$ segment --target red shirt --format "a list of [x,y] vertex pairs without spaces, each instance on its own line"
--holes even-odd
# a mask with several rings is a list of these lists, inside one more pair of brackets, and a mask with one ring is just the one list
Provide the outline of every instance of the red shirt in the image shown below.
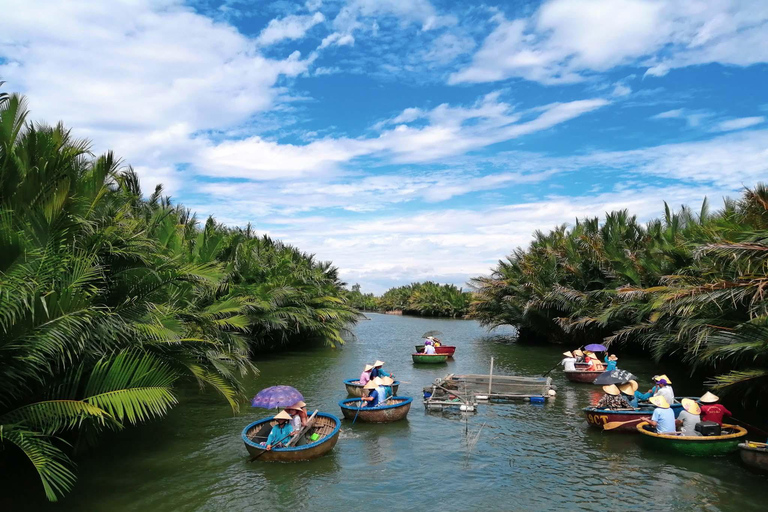
[[720,404],[701,404],[701,421],[713,421],[718,423],[722,425],[724,415],[730,416],[733,414],[726,408]]

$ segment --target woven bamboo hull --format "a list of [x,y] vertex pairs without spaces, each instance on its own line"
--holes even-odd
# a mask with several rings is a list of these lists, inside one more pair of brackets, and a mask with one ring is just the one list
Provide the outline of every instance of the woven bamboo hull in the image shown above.
[[[344,381],[344,382],[348,395],[354,397],[362,397],[363,386],[359,384],[359,379],[348,379]],[[398,395],[397,394],[399,387],[399,381],[394,381],[392,388],[394,395]]]
[[[653,413],[653,409],[618,410],[598,409],[594,407],[588,407],[583,409],[587,421],[590,426],[602,430],[605,424],[613,422],[624,422],[634,420],[649,420]],[[613,432],[618,432],[637,433],[636,427],[637,423],[632,423],[628,425],[622,425],[611,430]]]
[[331,451],[338,441],[340,431],[341,421],[335,416],[324,413],[317,413],[314,426],[309,433],[317,431],[322,436],[319,440],[300,446],[284,448],[275,448],[268,452],[256,442],[266,437],[259,437],[259,433],[268,433],[275,421],[271,418],[263,419],[250,424],[243,431],[241,436],[248,452],[252,457],[259,456],[257,460],[268,462],[291,462],[311,460],[319,457]]
[[[442,355],[446,355],[452,358],[456,350],[456,346],[448,346],[442,345],[435,348],[437,354]],[[416,351],[420,353],[424,351],[425,345],[416,345],[415,347]]]
[[576,371],[565,371],[564,373],[567,379],[572,382],[587,383],[591,383],[604,371],[582,371],[578,370]]
[[641,433],[643,442],[646,447],[687,456],[706,457],[725,455],[737,451],[740,440],[747,435],[747,430],[739,426],[723,424],[723,428],[731,431],[730,433],[718,436],[689,436],[660,434],[647,430],[649,423],[643,422],[636,426],[637,431]]
[[763,448],[751,446],[747,443],[742,443],[737,446],[740,448],[740,455],[742,460],[746,465],[759,470],[768,472],[768,448],[764,447]]
[[371,408],[361,407],[361,400],[352,398],[340,401],[339,405],[345,418],[353,421],[356,415],[358,421],[369,423],[388,423],[404,419],[407,415],[411,406],[412,398],[408,397],[393,397],[387,400],[388,405]]
[[432,355],[413,353],[412,358],[414,363],[423,364],[435,364],[446,363],[448,356],[443,354],[436,354]]

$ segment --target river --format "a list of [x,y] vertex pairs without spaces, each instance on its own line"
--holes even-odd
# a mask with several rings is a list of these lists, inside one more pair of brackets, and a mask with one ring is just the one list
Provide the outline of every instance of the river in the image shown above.
[[[415,397],[407,421],[378,425],[344,422],[338,443],[330,455],[308,462],[290,464],[249,462],[239,434],[246,424],[266,415],[266,411],[245,406],[239,415],[233,415],[224,401],[211,394],[189,393],[168,418],[114,435],[96,451],[79,459],[79,478],[74,492],[55,506],[27,501],[30,510],[150,512],[158,511],[347,510],[374,508],[378,510],[495,510],[518,511],[540,510],[735,511],[764,511],[768,502],[768,478],[745,470],[736,456],[723,459],[691,459],[643,450],[636,435],[605,434],[588,429],[580,409],[599,394],[597,386],[568,383],[558,369],[551,373],[558,390],[556,401],[543,405],[524,403],[481,405],[473,415],[424,412],[420,389],[446,373],[487,373],[491,356],[498,374],[537,375],[548,371],[560,358],[561,348],[508,344],[511,329],[499,329],[490,335],[474,321],[425,319],[371,314],[355,328],[356,337],[340,349],[320,348],[265,357],[257,362],[262,374],[248,384],[250,395],[270,385],[289,384],[302,391],[310,408],[342,416],[337,403],[346,396],[342,380],[358,376],[364,363],[382,359],[401,382],[400,395]],[[410,355],[422,332],[440,329],[446,344],[458,346],[455,360],[443,365],[413,367]],[[618,365],[641,377],[644,390],[652,373],[667,372],[678,394],[701,392],[685,388],[683,371],[657,367],[643,360],[622,356]]]

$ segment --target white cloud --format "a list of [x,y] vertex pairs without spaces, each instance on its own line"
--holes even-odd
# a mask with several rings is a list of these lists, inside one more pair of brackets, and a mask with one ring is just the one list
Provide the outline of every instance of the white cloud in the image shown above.
[[280,19],[273,19],[269,23],[262,31],[256,40],[259,45],[266,46],[271,45],[284,40],[293,40],[303,38],[307,31],[316,25],[323,22],[325,18],[323,14],[318,11],[311,15],[290,15]]
[[472,64],[451,76],[450,83],[487,82],[517,77],[549,84],[577,82],[590,72],[601,72],[620,65],[648,66],[647,76],[662,76],[673,68],[714,62],[743,66],[768,61],[768,45],[763,44],[768,37],[768,3],[761,0],[745,0],[730,2],[719,0],[704,0],[696,2],[673,0],[551,0],[545,3],[529,18],[508,20],[497,14],[494,19],[498,24],[474,56]]
[[657,114],[651,117],[654,119],[668,119],[683,118],[683,109],[674,109]]
[[764,116],[757,116],[753,117],[747,117],[728,120],[718,123],[713,129],[713,131],[732,131],[739,130],[758,125],[764,123],[766,119]]
[[354,45],[355,39],[351,34],[344,34],[340,32],[334,32],[325,37],[322,41],[319,47],[321,49],[331,46],[343,46]]
[[686,121],[688,127],[693,128],[699,127],[704,121],[714,116],[712,112],[701,110],[691,111],[683,108],[666,111],[650,117],[653,119],[682,119]]
[[629,95],[632,91],[631,87],[621,83],[616,83],[611,96],[617,97],[621,97]]

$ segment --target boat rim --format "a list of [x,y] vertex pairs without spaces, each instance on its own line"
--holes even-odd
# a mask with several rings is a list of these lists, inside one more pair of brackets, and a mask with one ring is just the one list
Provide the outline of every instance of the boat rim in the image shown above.
[[[389,409],[397,408],[407,404],[409,404],[413,401],[413,397],[402,397],[397,396],[393,397],[388,398],[390,399],[401,400],[401,403],[389,405],[379,406],[372,408],[368,409],[369,412],[378,411]],[[354,407],[346,404],[349,402],[355,402],[360,401],[360,398],[350,398],[339,401],[338,405],[343,409],[358,411],[362,412],[366,412],[364,407]]]
[[447,354],[427,354],[421,353],[415,352],[417,353],[412,353],[412,356],[429,357],[447,357]]
[[611,414],[616,414],[639,413],[647,413],[652,415],[654,408],[645,408],[623,409],[616,410],[610,409],[603,409],[599,408],[592,406],[594,407],[586,407],[581,410],[584,412],[597,412]]
[[[359,384],[359,379],[357,378],[351,378],[353,379],[348,379],[344,380],[344,385],[349,385],[363,387],[363,385]],[[400,382],[401,381],[395,380],[392,384],[392,386],[399,386]],[[357,383],[353,382],[357,381]]]
[[730,440],[739,438],[747,435],[748,431],[741,426],[728,424],[722,424],[722,427],[734,430],[737,430],[734,433],[716,436],[688,436],[661,434],[647,431],[643,427],[650,424],[646,421],[642,421],[635,427],[639,432],[654,438],[689,441],[696,442],[701,442],[721,440]]
[[[311,443],[300,446],[275,448],[271,451],[280,452],[293,452],[308,449],[319,445],[327,441],[336,435],[340,431],[341,425],[341,420],[332,414],[318,412],[316,417],[323,417],[333,419],[335,423],[335,427],[332,432],[320,439]],[[273,417],[258,420],[246,426],[243,430],[241,436],[243,440],[247,445],[264,450],[264,447],[248,438],[247,433],[248,431],[257,425],[271,421],[275,418]]]
[[758,447],[760,446],[749,446],[749,442],[743,442],[738,444],[739,448],[743,450],[752,451],[760,453],[768,453],[768,446]]

